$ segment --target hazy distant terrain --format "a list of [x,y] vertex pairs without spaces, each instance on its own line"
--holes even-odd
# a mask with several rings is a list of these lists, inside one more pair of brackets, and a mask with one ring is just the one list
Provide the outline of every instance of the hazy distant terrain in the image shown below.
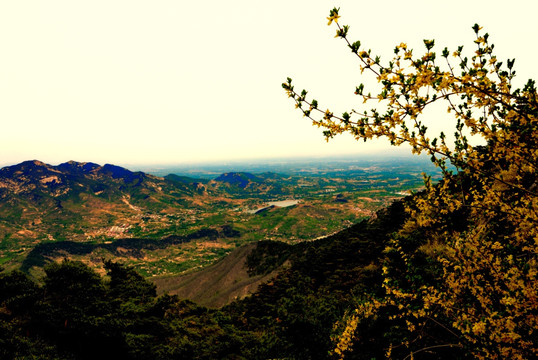
[[172,165],[135,165],[127,167],[158,176],[164,176],[168,174],[173,174],[210,179],[214,178],[226,172],[246,172],[255,173],[271,172],[292,175],[332,175],[339,174],[345,176],[352,176],[365,172],[378,171],[400,173],[436,173],[435,167],[427,157],[405,155],[397,156],[384,156],[378,155],[367,155],[309,158],[296,158],[272,159],[253,161],[231,161],[227,163],[215,163]]

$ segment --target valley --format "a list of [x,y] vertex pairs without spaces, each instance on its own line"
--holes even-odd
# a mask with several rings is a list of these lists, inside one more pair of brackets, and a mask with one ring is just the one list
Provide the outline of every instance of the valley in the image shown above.
[[423,185],[421,173],[427,163],[421,162],[402,164],[401,160],[368,161],[360,163],[348,160],[326,164],[317,162],[255,165],[243,165],[238,172],[225,167],[218,168],[168,169],[177,173],[160,176],[107,164],[80,163],[72,161],[55,166],[36,161],[30,161],[0,169],[0,265],[6,269],[22,268],[35,276],[39,275],[44,264],[66,258],[82,261],[103,274],[103,260],[115,260],[132,266],[145,276],[174,275],[205,267],[242,245],[262,240],[274,240],[292,244],[322,238],[346,228]]

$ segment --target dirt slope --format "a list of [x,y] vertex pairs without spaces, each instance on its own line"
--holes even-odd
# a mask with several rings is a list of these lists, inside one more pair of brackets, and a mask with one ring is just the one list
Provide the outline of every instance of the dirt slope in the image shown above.
[[242,298],[256,291],[258,286],[272,278],[276,273],[276,271],[266,275],[259,275],[250,277],[247,272],[246,260],[251,251],[256,247],[256,244],[248,244],[237,249],[232,252],[223,259],[212,265],[199,271],[193,272],[184,275],[169,277],[157,277],[151,280],[157,285],[157,290],[159,295],[166,293],[174,295],[191,300],[201,305],[213,308],[224,306],[237,298]]

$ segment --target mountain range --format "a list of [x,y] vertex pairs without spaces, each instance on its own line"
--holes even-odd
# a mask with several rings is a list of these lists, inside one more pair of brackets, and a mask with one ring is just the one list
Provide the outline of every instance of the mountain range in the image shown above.
[[273,189],[274,185],[266,184],[264,178],[245,173],[232,173],[224,174],[212,181],[177,176],[172,174],[165,177],[159,177],[141,172],[133,172],[121,167],[109,164],[102,166],[91,162],[83,163],[71,161],[54,166],[35,160],[0,169],[0,236],[5,237],[41,239],[63,239],[68,232],[76,240],[85,240],[101,235],[98,231],[108,224],[117,226],[116,231],[121,235],[127,227],[144,226],[142,218],[148,214],[157,216],[182,213],[187,209],[208,210],[218,203],[222,206],[236,206],[242,202],[231,199],[251,184],[256,184],[255,188],[250,190],[259,196]]
[[108,224],[124,228],[135,225],[135,220],[149,210],[154,213],[166,212],[175,207],[186,206],[196,193],[196,185],[171,182],[162,178],[139,172],[133,172],[118,166],[107,164],[103,166],[92,163],[79,163],[72,161],[55,166],[49,165],[39,161],[27,161],[20,164],[0,169],[0,211],[2,215],[0,225],[0,236],[20,239],[64,239],[67,233],[73,240],[85,240],[99,235],[99,229]]

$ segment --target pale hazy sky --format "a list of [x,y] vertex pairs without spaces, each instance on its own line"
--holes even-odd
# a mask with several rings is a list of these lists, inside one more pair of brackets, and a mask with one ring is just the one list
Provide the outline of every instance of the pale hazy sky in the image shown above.
[[360,103],[352,93],[360,79],[357,62],[341,40],[334,38],[335,28],[327,26],[328,11],[334,6],[340,7],[341,23],[351,25],[350,36],[387,59],[396,45],[403,41],[422,53],[422,40],[434,38],[439,51],[446,46],[452,49],[461,44],[473,50],[474,34],[470,27],[477,22],[488,32],[500,59],[515,57],[519,83],[536,77],[538,22],[538,1],[432,1],[375,1],[221,0],[201,1],[73,0],[11,1],[0,1],[0,164],[11,164],[30,159],[37,159],[54,164],[70,160],[123,164],[178,163],[253,158],[364,153],[378,152],[389,147],[384,143],[358,143],[345,136],[326,144],[320,130],[315,128],[296,110],[280,86],[287,76],[292,77],[298,87],[308,89],[321,104],[331,104],[334,111],[342,112]]

